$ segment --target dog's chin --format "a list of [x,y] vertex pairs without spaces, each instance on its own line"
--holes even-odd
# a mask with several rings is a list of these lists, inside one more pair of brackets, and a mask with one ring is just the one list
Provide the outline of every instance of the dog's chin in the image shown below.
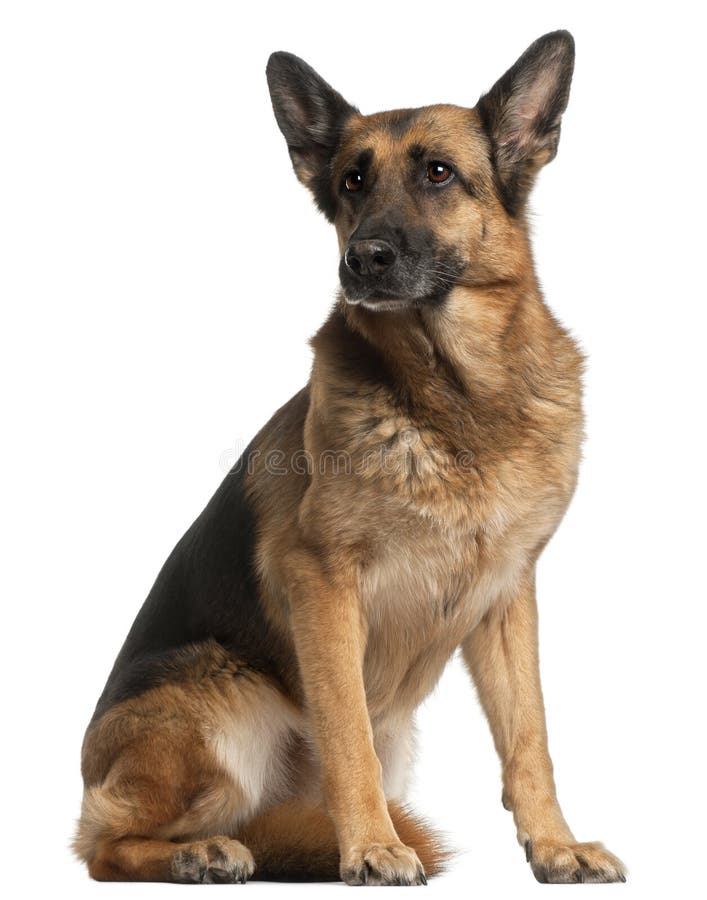
[[415,305],[416,301],[412,299],[404,298],[399,298],[379,297],[373,296],[365,298],[351,298],[344,292],[345,302],[349,305],[354,306],[358,306],[365,309],[377,312],[390,311],[398,311],[410,308]]
[[374,312],[380,312],[403,311],[429,305],[436,305],[440,302],[441,296],[437,295],[393,296],[372,294],[364,296],[351,296],[344,288],[342,292],[346,305],[355,306]]

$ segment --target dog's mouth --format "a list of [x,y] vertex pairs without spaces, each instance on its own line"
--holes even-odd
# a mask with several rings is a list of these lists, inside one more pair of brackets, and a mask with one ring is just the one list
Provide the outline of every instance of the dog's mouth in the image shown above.
[[348,305],[357,306],[374,311],[393,311],[441,304],[457,282],[465,267],[459,259],[431,262],[430,266],[395,266],[396,270],[377,277],[363,277],[352,274],[343,257],[339,269],[341,285],[345,301]]

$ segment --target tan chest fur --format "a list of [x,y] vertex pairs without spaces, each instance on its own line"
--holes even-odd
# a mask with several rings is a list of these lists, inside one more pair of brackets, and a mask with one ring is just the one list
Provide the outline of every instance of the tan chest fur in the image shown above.
[[[259,564],[275,618],[287,629],[287,579],[279,565],[297,534],[334,571],[354,566],[366,629],[364,676],[372,718],[413,710],[432,688],[453,652],[492,606],[511,602],[533,562],[561,519],[574,489],[582,430],[579,375],[582,362],[572,342],[538,304],[529,302],[519,337],[505,338],[507,317],[497,324],[498,340],[463,344],[456,359],[451,354],[460,341],[448,340],[444,332],[478,335],[479,325],[440,318],[423,334],[417,322],[385,353],[396,374],[395,386],[359,377],[366,351],[334,321],[317,336],[315,367],[308,395],[262,437],[262,443],[295,451],[305,445],[309,473],[282,479],[256,479],[263,536],[259,545]],[[303,434],[297,418],[305,414]]]
[[570,496],[574,473],[568,470],[561,479],[541,447],[525,437],[516,448],[507,446],[503,459],[486,453],[470,433],[468,447],[453,454],[442,448],[433,431],[418,427],[402,416],[387,417],[350,446],[354,476],[350,481],[351,507],[370,509],[370,531],[366,537],[367,550],[360,572],[360,590],[369,632],[364,672],[372,717],[394,709],[412,711],[434,686],[450,656],[492,605],[510,602],[537,551],[554,530]]

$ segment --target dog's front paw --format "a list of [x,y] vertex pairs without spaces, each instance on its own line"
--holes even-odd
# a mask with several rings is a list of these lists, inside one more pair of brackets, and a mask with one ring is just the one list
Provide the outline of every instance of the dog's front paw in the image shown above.
[[527,841],[525,845],[527,859],[537,880],[542,883],[600,883],[626,881],[626,870],[621,861],[597,842],[568,844],[540,839],[535,841]]
[[386,844],[380,843],[372,844],[363,850],[353,850],[342,859],[341,870],[342,881],[350,885],[418,885],[427,883],[423,868],[414,850],[399,842]]

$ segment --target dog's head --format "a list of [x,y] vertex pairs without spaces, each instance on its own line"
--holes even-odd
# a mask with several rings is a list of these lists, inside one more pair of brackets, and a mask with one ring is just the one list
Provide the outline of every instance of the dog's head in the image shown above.
[[479,285],[513,279],[518,261],[514,248],[523,229],[523,209],[536,171],[556,154],[562,116],[568,100],[574,57],[574,41],[568,32],[558,31],[538,39],[473,108],[439,105],[363,116],[300,58],[284,52],[272,53],[266,71],[276,119],[285,137],[296,175],[312,192],[321,211],[336,225],[341,255],[339,271],[346,302],[374,309],[391,309],[441,303],[454,284]]

